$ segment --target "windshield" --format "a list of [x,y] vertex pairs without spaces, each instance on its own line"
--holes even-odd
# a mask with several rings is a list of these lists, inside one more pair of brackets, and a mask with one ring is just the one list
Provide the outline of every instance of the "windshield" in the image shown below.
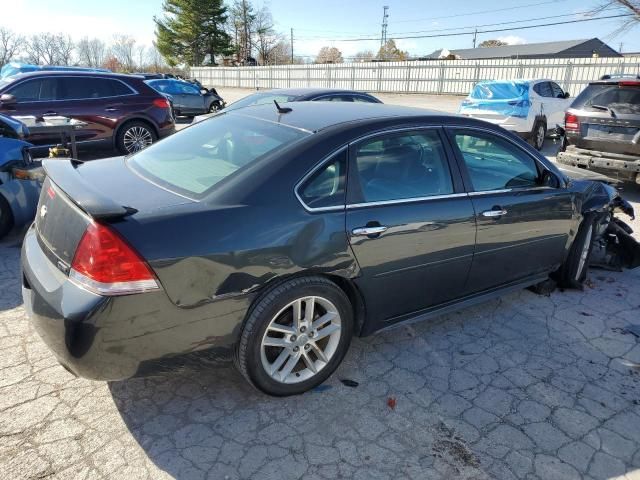
[[292,143],[309,134],[300,130],[255,118],[238,115],[221,114],[206,121],[198,123],[159,142],[128,158],[129,166],[144,176],[168,189],[189,197],[202,198],[217,184],[240,169],[255,162],[277,148]]
[[246,107],[252,105],[261,105],[271,103],[275,100],[279,103],[283,103],[295,101],[297,97],[296,95],[291,95],[280,93],[271,93],[267,92],[265,93],[258,93],[250,95],[233,103],[226,107],[226,111]]
[[492,82],[490,83],[480,83],[475,86],[470,95],[471,98],[485,100],[501,100],[521,98],[528,93],[528,84],[517,82]]
[[595,110],[593,105],[600,107],[608,107],[613,109],[618,113],[623,113],[636,114],[640,113],[640,84],[636,85],[614,84],[592,84],[587,87],[576,99],[571,106],[573,108],[590,108]]

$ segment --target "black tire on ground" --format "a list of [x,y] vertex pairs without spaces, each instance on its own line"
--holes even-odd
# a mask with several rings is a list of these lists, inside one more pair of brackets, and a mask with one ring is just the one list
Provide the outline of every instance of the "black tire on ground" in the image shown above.
[[579,228],[568,255],[558,272],[558,285],[565,288],[574,288],[581,289],[583,284],[587,277],[593,242],[593,235],[595,231],[595,217],[591,214],[587,214],[584,218]]
[[3,195],[0,194],[0,240],[13,228],[14,223],[13,214],[10,206],[8,202]]
[[157,140],[157,135],[153,127],[147,122],[138,120],[134,120],[128,122],[121,126],[117,133],[116,140],[116,147],[122,155],[127,155],[145,148],[153,143]]
[[220,110],[220,105],[218,101],[213,101],[209,107],[208,113],[214,113]]
[[540,119],[535,122],[532,132],[531,141],[532,146],[538,150],[542,150],[546,136],[547,130],[546,122]]
[[[352,307],[348,298],[338,286],[326,278],[318,276],[311,276],[291,279],[272,288],[259,297],[249,311],[234,355],[234,361],[241,374],[256,388],[267,394],[275,396],[286,396],[300,394],[313,388],[325,381],[336,369],[343,359],[349,347],[353,333],[353,318]],[[297,299],[309,296],[321,297],[331,302],[336,308],[340,316],[341,326],[339,339],[336,350],[329,359],[328,363],[310,378],[296,383],[284,383],[273,378],[267,372],[263,366],[261,354],[261,342],[270,323],[282,309]]]

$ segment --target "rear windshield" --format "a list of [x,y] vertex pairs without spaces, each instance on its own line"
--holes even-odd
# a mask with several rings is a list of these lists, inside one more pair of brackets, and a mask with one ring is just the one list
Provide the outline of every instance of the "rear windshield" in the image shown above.
[[471,92],[470,97],[475,99],[490,100],[499,100],[519,98],[525,96],[528,92],[528,85],[523,83],[509,82],[495,82],[491,83],[483,83],[477,84]]
[[144,176],[168,189],[192,198],[202,198],[217,184],[240,169],[257,161],[277,148],[287,145],[309,134],[286,126],[240,115],[221,114],[185,129],[148,148],[129,157],[128,165]]
[[580,93],[571,106],[573,108],[591,108],[592,105],[614,108],[616,111],[621,110],[630,113],[640,113],[640,85],[597,84],[593,84],[588,86]]
[[280,103],[284,103],[294,101],[298,97],[295,95],[290,95],[279,93],[260,93],[248,96],[231,104],[227,108],[227,110],[233,110],[253,105],[259,105],[271,103],[272,105],[274,100]]

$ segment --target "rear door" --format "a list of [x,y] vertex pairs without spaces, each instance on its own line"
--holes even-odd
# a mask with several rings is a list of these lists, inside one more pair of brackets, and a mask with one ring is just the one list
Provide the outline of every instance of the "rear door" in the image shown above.
[[383,133],[352,144],[349,153],[348,197],[346,224],[351,246],[361,269],[361,276],[355,281],[365,297],[368,308],[367,317],[375,327],[381,327],[454,298],[460,294],[470,269],[475,241],[476,229],[472,202],[464,191],[458,169],[449,162],[448,146],[442,141],[442,128],[426,128],[397,132]]
[[478,228],[474,258],[466,289],[468,294],[478,292],[514,282],[555,269],[562,261],[573,221],[573,206],[572,195],[568,190],[552,185],[541,185],[540,180],[543,168],[531,154],[506,136],[478,129],[463,128],[447,129],[453,145],[473,204]]

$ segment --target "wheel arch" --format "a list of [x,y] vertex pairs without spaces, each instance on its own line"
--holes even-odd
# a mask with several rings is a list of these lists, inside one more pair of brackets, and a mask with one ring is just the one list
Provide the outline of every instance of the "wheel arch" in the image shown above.
[[159,136],[159,130],[157,126],[151,119],[144,116],[134,116],[123,119],[116,128],[112,137],[114,146],[115,147],[117,143],[117,139],[123,128],[128,124],[134,122],[141,122],[146,124],[151,127],[155,134],[157,139]]

